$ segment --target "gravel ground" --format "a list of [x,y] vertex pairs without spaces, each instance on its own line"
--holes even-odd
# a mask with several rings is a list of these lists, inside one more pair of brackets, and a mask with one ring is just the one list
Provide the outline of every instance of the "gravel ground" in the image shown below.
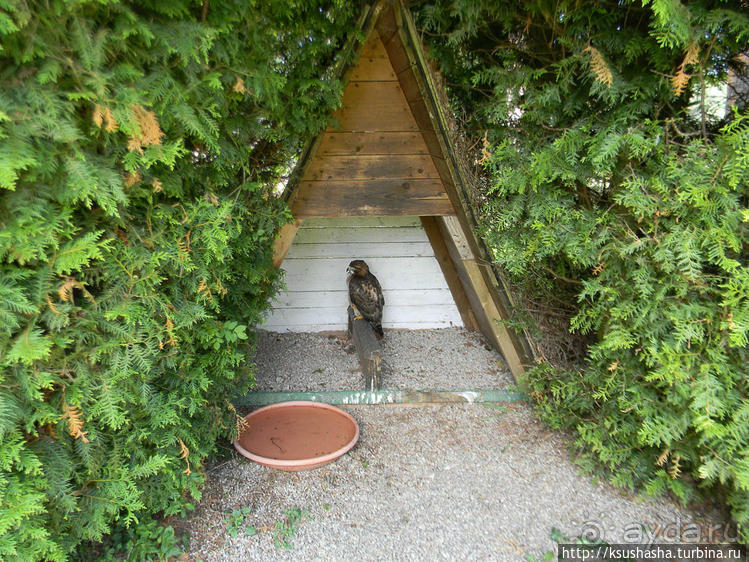
[[[689,529],[692,522],[716,524],[712,519],[664,500],[633,498],[580,474],[567,452],[568,436],[543,428],[526,403],[420,406],[350,406],[344,408],[359,422],[361,434],[357,447],[333,463],[313,471],[293,473],[271,470],[238,456],[208,469],[209,478],[202,502],[183,525],[190,531],[190,560],[434,560],[438,559],[520,561],[531,555],[538,558],[554,546],[549,534],[554,526],[573,537],[594,532],[609,543],[631,541],[634,533],[667,533],[669,529]],[[284,511],[296,507],[305,513],[290,541],[292,549],[274,546],[276,522],[285,520]],[[233,539],[227,532],[227,511],[250,507],[244,522],[259,531],[254,537],[241,532]]]
[[[190,533],[190,560],[432,560],[439,559],[520,561],[531,555],[538,559],[555,545],[549,535],[554,526],[571,537],[593,534],[609,542],[642,542],[694,529],[692,521],[704,527],[721,524],[714,516],[683,508],[667,500],[632,497],[579,473],[568,451],[569,436],[543,428],[527,403],[401,406],[344,406],[360,425],[360,440],[354,449],[333,463],[313,471],[290,473],[268,469],[236,455],[208,468],[208,480],[202,500],[188,519],[173,523]],[[486,350],[478,337],[459,329],[422,332],[387,332],[384,351],[392,372],[384,385],[390,388],[500,388],[510,381],[498,355]],[[257,365],[259,390],[342,390],[362,387],[355,356],[344,351],[345,341],[312,334],[265,334],[260,338]],[[302,510],[302,519],[289,537],[290,549],[276,546],[277,529],[290,509]],[[253,526],[258,533],[229,536],[229,512],[247,507],[241,523]]]
[[[386,330],[382,345],[385,366],[382,387],[387,389],[408,390],[441,390],[502,389],[514,382],[500,354],[491,349],[481,335],[458,328],[446,329],[417,331],[399,330]],[[308,333],[283,333],[261,332],[258,339],[256,362],[257,391],[327,391],[364,389],[364,382],[354,348],[345,338]]]

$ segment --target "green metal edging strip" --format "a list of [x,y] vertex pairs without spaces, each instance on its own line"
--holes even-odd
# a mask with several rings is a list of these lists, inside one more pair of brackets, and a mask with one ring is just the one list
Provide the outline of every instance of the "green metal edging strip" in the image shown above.
[[501,390],[428,391],[392,390],[375,390],[373,391],[338,391],[316,392],[253,392],[232,401],[235,406],[260,406],[289,401],[309,401],[320,402],[335,405],[365,405],[388,404],[431,403],[468,403],[525,401],[527,398],[522,392]]

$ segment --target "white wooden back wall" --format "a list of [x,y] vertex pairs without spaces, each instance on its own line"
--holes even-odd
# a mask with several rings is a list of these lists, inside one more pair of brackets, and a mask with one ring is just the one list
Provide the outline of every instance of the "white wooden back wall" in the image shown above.
[[364,259],[383,288],[385,303],[383,322],[384,328],[427,329],[463,325],[458,311],[429,241],[418,217],[352,217],[346,218],[309,219],[303,222],[283,262],[287,288],[277,296],[272,311],[261,327],[266,330],[299,332],[345,330],[347,325],[348,290],[346,280],[346,268],[351,260]]

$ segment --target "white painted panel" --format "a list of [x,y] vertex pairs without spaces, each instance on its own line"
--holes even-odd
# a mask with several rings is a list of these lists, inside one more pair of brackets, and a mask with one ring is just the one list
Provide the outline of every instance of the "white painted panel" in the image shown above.
[[346,227],[345,228],[355,227],[358,228],[381,227],[387,228],[402,227],[412,227],[421,228],[421,223],[419,217],[414,217],[404,216],[402,217],[357,217],[355,218],[347,217],[308,219],[302,223],[302,229]]
[[312,243],[393,242],[429,242],[425,231],[419,227],[373,228],[337,227],[335,228],[300,228],[295,237],[293,244]]
[[[402,289],[425,289],[448,288],[439,265],[434,257],[419,257],[409,258],[393,257],[391,258],[373,258],[367,261],[371,271],[378,279],[383,289],[397,288]],[[346,269],[351,260],[357,257],[355,253],[351,258],[316,259],[285,259],[282,267],[286,272],[285,279],[288,290],[322,291],[331,290],[347,290]]]
[[[383,326],[388,328],[390,323],[406,323],[415,319],[426,322],[443,322],[455,324],[461,322],[454,305],[444,304],[443,305],[417,306],[385,307],[383,317]],[[272,320],[263,325],[268,326],[274,324],[289,324],[296,322],[308,324],[323,320],[327,323],[339,324],[345,326],[347,325],[347,318],[346,307],[337,307],[335,308],[287,308],[274,310]]]
[[[340,291],[306,291],[282,292],[276,298],[274,305],[279,308],[310,308],[315,307],[324,308],[348,306],[348,291],[342,290]],[[387,307],[404,306],[443,305],[451,300],[451,295],[448,289],[431,289],[422,291],[406,290],[389,290],[383,291]]]
[[397,253],[400,257],[428,257],[434,255],[430,242],[415,242],[405,243],[401,241],[394,242],[322,243],[298,243],[294,242],[287,254],[286,259],[303,258],[350,258],[355,255],[360,259],[367,260],[374,257],[390,257]]
[[[275,332],[314,332],[337,331],[345,331],[348,327],[337,324],[321,324],[317,323],[311,324],[301,324],[297,323],[290,325],[276,325],[270,326],[263,324],[259,329]],[[390,329],[425,330],[430,329],[438,329],[450,327],[443,322],[418,322],[408,321],[410,322],[391,324],[385,328]],[[462,327],[462,323],[457,325]]]
[[261,328],[277,331],[327,331],[346,330],[348,293],[346,282],[346,268],[352,259],[365,259],[383,287],[386,302],[383,318],[384,328],[427,329],[463,325],[460,316],[427,237],[418,217],[367,217],[355,218],[307,219],[299,230],[283,264],[287,289],[277,296],[271,313]]

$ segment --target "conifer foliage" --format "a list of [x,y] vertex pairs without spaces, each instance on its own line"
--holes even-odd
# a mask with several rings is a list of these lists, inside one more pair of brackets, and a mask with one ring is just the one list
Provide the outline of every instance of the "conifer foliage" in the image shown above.
[[578,445],[584,457],[608,468],[617,483],[689,497],[696,487],[720,490],[749,541],[749,372],[747,350],[749,323],[749,209],[749,116],[744,107],[734,107],[724,116],[710,112],[709,85],[724,83],[731,72],[746,73],[739,56],[749,46],[749,18],[745,2],[646,0],[634,2],[547,1],[509,2],[494,0],[439,2],[419,6],[419,21],[442,70],[456,109],[479,140],[485,134],[485,165],[491,182],[485,194],[483,233],[498,263],[535,298],[571,310],[571,330],[591,335],[585,366],[567,371],[542,365],[529,372],[527,383],[546,419],[555,425],[576,428]]
[[331,109],[339,103],[342,85],[329,72],[344,31],[353,28],[349,3],[150,0],[133,2],[52,0],[42,3],[0,1],[0,559],[63,559],[83,541],[99,540],[117,524],[133,525],[154,515],[179,513],[200,496],[201,464],[219,437],[229,437],[236,424],[230,398],[249,389],[254,379],[245,361],[249,327],[256,323],[280,281],[271,261],[271,241],[289,214],[271,195],[302,139],[323,126]]

